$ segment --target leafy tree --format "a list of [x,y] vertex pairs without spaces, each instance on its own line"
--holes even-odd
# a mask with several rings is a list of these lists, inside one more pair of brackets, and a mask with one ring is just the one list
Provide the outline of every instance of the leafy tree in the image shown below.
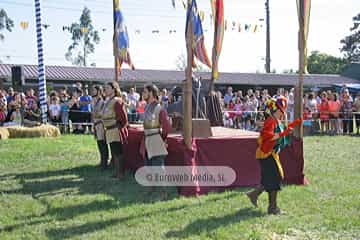
[[348,61],[353,62],[359,62],[360,60],[360,12],[357,16],[353,17],[353,26],[349,29],[352,33],[348,36],[341,40],[342,48],[341,47],[341,52],[345,53],[345,57]]
[[89,65],[87,61],[89,54],[94,53],[95,49],[95,44],[98,44],[100,41],[99,31],[95,30],[91,20],[90,11],[87,7],[85,7],[80,17],[79,22],[72,23],[70,27],[64,27],[63,29],[71,33],[72,37],[71,38],[73,42],[69,47],[67,52],[65,56],[67,60],[72,62],[72,64],[79,66],[83,66],[85,67]]
[[342,73],[349,63],[347,59],[337,57],[329,55],[325,53],[321,53],[318,51],[313,51],[309,57],[308,58],[308,69],[309,73],[314,74],[338,74]]
[[11,32],[13,27],[14,27],[14,22],[8,16],[5,10],[4,9],[0,9],[0,35],[0,39],[2,42],[5,38],[4,34],[2,33],[1,32],[5,30]]

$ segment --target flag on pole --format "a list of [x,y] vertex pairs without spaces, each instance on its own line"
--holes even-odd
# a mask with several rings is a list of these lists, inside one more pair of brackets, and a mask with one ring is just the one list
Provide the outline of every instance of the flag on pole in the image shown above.
[[211,0],[211,4],[214,17],[215,15],[214,34],[215,34],[214,41],[214,46],[212,59],[213,61],[213,77],[215,80],[218,79],[218,63],[220,55],[222,49],[222,45],[224,36],[224,32],[226,27],[224,17],[224,9],[223,0]]
[[311,0],[297,0],[298,15],[299,21],[300,29],[303,29],[303,32],[299,32],[299,38],[300,42],[302,39],[304,48],[303,47],[304,53],[304,73],[308,73],[307,68],[307,42],[309,30],[310,17],[311,7]]
[[[197,7],[196,1],[194,0],[189,0],[189,4],[187,12],[186,26],[185,37],[187,38],[189,33],[188,32],[188,28],[190,23],[192,24],[193,36],[193,41],[192,46],[195,57],[201,62],[211,68],[211,62],[206,51],[204,40],[204,36],[203,31],[201,20]],[[194,62],[192,66],[196,66]]]
[[125,63],[129,65],[132,70],[134,70],[135,69],[133,63],[132,63],[129,51],[129,39],[126,25],[125,24],[123,15],[120,9],[120,7],[119,0],[114,0],[115,2],[114,23],[114,56],[116,57],[116,61],[118,61],[118,70],[121,74],[121,69],[122,63]]

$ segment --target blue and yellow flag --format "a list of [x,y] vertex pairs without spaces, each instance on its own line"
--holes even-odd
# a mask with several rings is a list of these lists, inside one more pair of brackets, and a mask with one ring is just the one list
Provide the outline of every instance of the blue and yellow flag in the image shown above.
[[185,36],[187,37],[189,33],[188,30],[189,24],[192,24],[193,36],[193,38],[192,49],[195,56],[199,61],[211,68],[211,63],[209,58],[205,47],[203,30],[201,20],[201,18],[198,11],[196,1],[194,0],[190,0],[188,7],[187,14],[186,25]]
[[119,0],[114,0],[115,7],[114,16],[114,40],[113,38],[114,44],[114,56],[116,57],[116,61],[118,61],[118,65],[119,69],[118,70],[121,74],[121,69],[122,63],[125,63],[129,65],[131,69],[135,70],[133,63],[132,63],[129,51],[129,38],[126,25],[125,24],[123,15],[120,9],[120,7]]

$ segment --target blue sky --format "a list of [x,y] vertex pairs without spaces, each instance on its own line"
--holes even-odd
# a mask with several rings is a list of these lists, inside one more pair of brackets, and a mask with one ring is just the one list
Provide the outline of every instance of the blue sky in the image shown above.
[[[171,0],[121,0],[121,4],[130,35],[130,50],[136,69],[175,69],[177,56],[186,53],[184,32],[185,24],[185,13],[180,0],[176,0],[176,10],[172,7]],[[90,56],[90,62],[95,62],[98,67],[113,67],[112,44],[112,0],[43,0],[43,22],[51,26],[44,31],[45,61],[46,65],[72,65],[63,57],[70,43],[70,34],[62,31],[62,26],[69,25],[79,19],[82,10],[85,5],[92,10],[92,17],[95,28],[100,30],[101,41],[94,54]],[[265,40],[265,27],[260,28],[260,19],[265,17],[264,0],[224,0],[226,17],[230,29],[232,21],[242,24],[258,24],[260,30],[255,33],[251,31],[247,32],[229,31],[225,32],[224,46],[220,60],[220,71],[229,72],[264,72]],[[359,0],[313,0],[308,47],[309,51],[317,50],[341,57],[340,48],[340,40],[350,33],[349,29],[352,25],[352,17],[360,12]],[[4,8],[15,23],[15,27],[12,33],[5,32],[5,41],[0,43],[0,58],[3,62],[21,64],[37,64],[34,6],[32,0],[0,0],[0,8]],[[298,26],[296,8],[296,0],[271,0],[271,68],[281,72],[286,69],[297,69],[298,62],[297,37]],[[210,56],[212,44],[212,27],[209,20],[210,10],[210,0],[198,0],[198,7],[205,12],[205,20],[202,27],[208,30],[205,34],[207,50]],[[25,31],[19,26],[22,21],[28,22],[29,26]],[[152,30],[159,30],[159,34],[153,34]],[[176,33],[168,33],[175,28]],[[136,30],[140,30],[140,34],[136,34]]]

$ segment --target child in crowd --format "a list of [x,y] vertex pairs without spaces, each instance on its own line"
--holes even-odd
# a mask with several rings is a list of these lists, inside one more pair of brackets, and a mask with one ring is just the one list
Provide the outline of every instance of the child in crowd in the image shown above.
[[59,123],[61,119],[61,107],[59,102],[59,98],[57,97],[52,97],[50,101],[49,109],[50,121],[54,123]]
[[276,99],[270,99],[267,103],[266,112],[267,116],[262,130],[258,140],[258,147],[256,151],[256,157],[260,163],[261,175],[261,185],[256,188],[253,191],[246,193],[253,205],[257,207],[257,200],[260,194],[264,191],[268,191],[269,199],[268,214],[280,214],[280,210],[277,205],[277,194],[280,189],[280,185],[284,175],[279,157],[279,153],[289,142],[288,135],[290,134],[294,127],[301,123],[302,119],[298,119],[288,125],[286,129],[280,120],[286,118],[287,100],[282,95]]

